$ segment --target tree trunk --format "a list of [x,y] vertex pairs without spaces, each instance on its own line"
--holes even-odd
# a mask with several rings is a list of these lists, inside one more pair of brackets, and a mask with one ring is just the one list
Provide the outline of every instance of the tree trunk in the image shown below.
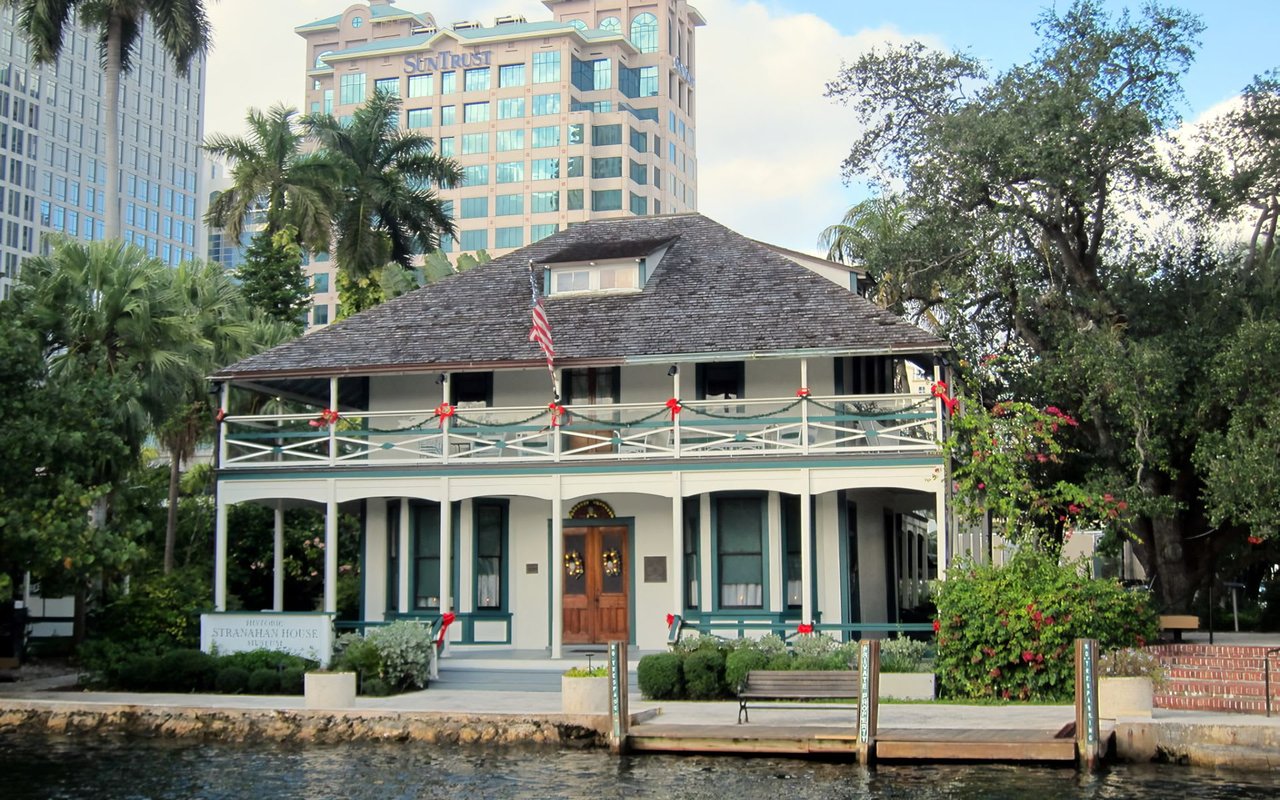
[[106,52],[103,93],[103,123],[106,130],[106,146],[105,163],[107,172],[106,189],[105,234],[107,239],[119,240],[122,236],[121,216],[120,177],[121,164],[120,149],[120,86],[122,66],[122,22],[120,17],[113,12],[107,22]]
[[170,468],[168,494],[168,501],[163,569],[163,574],[167,575],[171,573],[174,567],[176,542],[176,533],[181,465],[181,458],[177,448],[170,448]]

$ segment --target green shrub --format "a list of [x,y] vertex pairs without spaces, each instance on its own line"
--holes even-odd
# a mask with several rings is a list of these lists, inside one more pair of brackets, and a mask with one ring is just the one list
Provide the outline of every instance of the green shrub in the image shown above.
[[279,671],[268,668],[260,668],[251,672],[248,677],[247,688],[248,693],[258,695],[266,695],[279,693],[281,681]]
[[433,645],[429,627],[412,621],[403,620],[372,630],[366,638],[376,649],[381,661],[380,677],[388,683],[394,691],[404,691],[427,688]]
[[288,667],[280,672],[280,693],[287,695],[300,695],[304,693],[305,685],[305,669],[298,667]]
[[783,653],[770,657],[766,668],[769,670],[780,671],[785,671],[793,668],[793,659],[789,654]]
[[790,669],[796,670],[819,671],[835,671],[851,669],[848,663],[839,653],[830,653],[823,655],[798,655],[790,661]]
[[361,687],[361,694],[369,696],[382,697],[392,694],[392,687],[383,679],[374,677],[363,681]]
[[180,648],[195,648],[199,646],[199,614],[208,607],[210,594],[209,575],[201,569],[175,570],[167,576],[157,575],[133,581],[128,594],[118,597],[90,616],[88,626],[94,639],[104,639],[128,646],[138,642],[154,642],[163,649]]
[[383,669],[382,657],[374,641],[354,633],[342,635],[335,644],[336,655],[333,664],[335,670],[355,672],[364,680],[382,677]]
[[731,690],[735,690],[744,682],[749,671],[766,669],[770,657],[756,648],[742,648],[735,650],[727,656],[725,666],[725,680],[727,685]]
[[654,700],[678,700],[684,697],[684,682],[682,672],[681,654],[672,652],[647,655],[641,658],[637,666],[637,677],[640,690],[645,697]]
[[694,700],[709,700],[723,698],[727,693],[725,674],[726,657],[718,647],[702,647],[686,656],[682,666],[687,698]]
[[160,670],[160,656],[144,654],[124,661],[120,666],[118,681],[121,688],[131,691],[155,691],[162,680],[162,674]]
[[178,692],[202,692],[212,688],[218,665],[216,658],[199,650],[180,649],[169,651],[160,656],[157,667],[160,686],[163,690]]
[[264,650],[260,649],[229,654],[220,656],[218,661],[219,667],[235,666],[243,669],[250,673],[258,669],[267,668],[278,670],[294,667],[305,669],[312,669],[318,667],[318,662],[283,651]]
[[824,634],[817,633],[798,635],[792,639],[792,648],[795,656],[799,658],[806,658],[823,657],[831,655],[837,651],[839,645],[834,639]]
[[237,694],[244,693],[248,688],[250,672],[242,667],[234,666],[224,666],[219,670],[215,679],[215,688],[219,693],[230,694]]
[[1146,594],[1126,591],[1115,582],[1083,577],[1079,564],[1059,565],[1055,559],[1028,546],[1019,550],[1005,566],[962,564],[954,566],[938,594],[937,672],[942,696],[1062,700],[1072,697],[1074,686],[1073,645],[1076,638],[1096,638],[1102,650],[1142,645],[1156,635],[1156,615]]
[[880,650],[881,654],[880,661],[882,672],[909,673],[927,671],[924,667],[926,657],[930,646],[925,642],[912,639],[900,635],[895,638],[882,641]]

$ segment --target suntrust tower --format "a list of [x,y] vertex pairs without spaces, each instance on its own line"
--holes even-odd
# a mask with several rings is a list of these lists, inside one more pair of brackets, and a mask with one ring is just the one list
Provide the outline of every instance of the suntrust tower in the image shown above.
[[[442,244],[447,253],[487,251],[494,257],[541,239],[573,223],[591,219],[693,211],[697,208],[695,137],[695,28],[706,22],[685,0],[545,0],[555,19],[530,22],[521,17],[498,17],[490,27],[475,21],[438,22],[430,13],[407,11],[385,0],[350,5],[342,14],[295,28],[307,41],[307,111],[348,116],[376,90],[392,92],[402,99],[400,126],[433,137],[439,152],[457,160],[466,173],[462,187],[445,192],[459,236]],[[309,268],[318,278],[314,324],[328,323],[336,299],[331,262],[320,260]]]

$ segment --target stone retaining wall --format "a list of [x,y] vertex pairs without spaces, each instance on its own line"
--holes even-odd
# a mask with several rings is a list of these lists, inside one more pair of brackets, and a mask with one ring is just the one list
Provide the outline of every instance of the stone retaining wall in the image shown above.
[[290,710],[165,707],[5,701],[0,707],[0,735],[29,733],[102,735],[108,734],[155,738],[185,738],[236,742],[339,743],[355,741],[395,741],[456,744],[526,745],[564,747],[607,747],[606,719],[557,715],[534,716],[478,715],[438,712],[405,712],[374,710]]

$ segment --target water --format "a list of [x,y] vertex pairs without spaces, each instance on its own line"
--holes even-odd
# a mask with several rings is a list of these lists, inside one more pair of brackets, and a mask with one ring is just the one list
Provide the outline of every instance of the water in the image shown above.
[[1117,766],[1097,775],[1082,775],[1072,769],[976,765],[946,766],[880,766],[870,771],[855,765],[784,759],[656,756],[614,757],[599,751],[564,751],[365,743],[308,747],[52,737],[0,737],[0,796],[8,800],[79,798],[101,800],[283,798],[378,800],[497,798],[771,798],[947,799],[986,798],[1133,798],[1151,800],[1180,797],[1211,798],[1274,798],[1280,795],[1280,775],[1242,773],[1230,775],[1173,766]]

